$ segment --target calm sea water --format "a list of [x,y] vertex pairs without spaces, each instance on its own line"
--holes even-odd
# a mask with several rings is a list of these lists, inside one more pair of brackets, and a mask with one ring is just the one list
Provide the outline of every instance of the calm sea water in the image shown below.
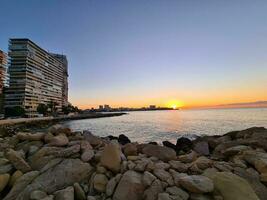
[[195,135],[218,135],[235,130],[240,130],[254,126],[262,126],[267,127],[267,108],[251,108],[249,109],[226,109],[194,110],[160,111],[134,112],[129,112],[129,114],[117,117],[92,119],[89,119],[65,122],[64,124],[74,130],[90,130],[94,135],[103,136],[112,135],[117,136],[120,134],[126,134],[132,141],[145,142],[153,141],[160,142],[164,140],[175,142],[178,137],[183,136],[192,137]]

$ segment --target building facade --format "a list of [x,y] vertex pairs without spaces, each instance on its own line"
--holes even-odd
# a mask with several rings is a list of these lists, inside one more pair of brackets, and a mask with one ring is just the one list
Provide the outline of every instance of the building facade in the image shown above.
[[9,55],[10,59],[9,72],[10,77],[9,86],[5,95],[5,107],[13,107],[18,106],[23,107],[29,116],[34,116],[37,112],[38,105],[42,103],[48,105],[52,103],[56,106],[57,111],[61,111],[63,103],[63,94],[64,70],[64,63],[28,39],[9,39]]
[[8,76],[7,71],[8,59],[8,55],[4,52],[0,50],[0,94],[4,93],[3,92],[4,86],[5,88],[8,84]]
[[62,105],[64,106],[68,106],[69,102],[68,101],[68,62],[67,57],[66,55],[58,54],[51,53],[51,55],[60,60],[63,64],[63,74],[62,91]]

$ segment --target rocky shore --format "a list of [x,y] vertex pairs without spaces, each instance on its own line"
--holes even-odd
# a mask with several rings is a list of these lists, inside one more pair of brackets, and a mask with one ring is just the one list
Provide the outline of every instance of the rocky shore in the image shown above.
[[163,145],[152,142],[148,144],[139,144],[131,141],[127,136],[123,135],[116,137],[111,136],[104,138],[97,137],[87,131],[81,132],[73,132],[59,125],[55,125],[43,132],[16,132],[0,138],[0,199],[7,200],[90,200],[220,200],[267,200],[267,129],[259,127],[254,127],[246,130],[230,132],[222,136],[212,136],[200,137],[193,141],[186,138],[177,138],[177,144],[173,144],[167,141],[163,141]]

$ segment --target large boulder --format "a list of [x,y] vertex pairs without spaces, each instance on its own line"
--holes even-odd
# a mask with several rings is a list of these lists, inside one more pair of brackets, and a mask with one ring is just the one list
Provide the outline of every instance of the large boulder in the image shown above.
[[138,200],[142,199],[143,193],[145,188],[143,184],[142,183],[142,176],[141,174],[130,170],[123,174],[123,175],[117,187],[113,196],[113,200],[123,200],[127,199],[128,200]]
[[246,180],[232,173],[228,172],[216,172],[215,176],[213,178],[214,186],[216,191],[220,193],[223,197],[224,200],[260,200],[257,196],[254,191]]
[[155,145],[149,144],[147,144],[143,147],[142,152],[143,153],[149,156],[153,156],[158,158],[159,159],[163,161],[168,161],[177,159],[176,158],[176,152],[172,149],[167,147]]
[[110,143],[111,144],[106,145],[101,155],[100,161],[103,166],[114,172],[118,172],[120,171],[121,155],[120,147],[116,144]]
[[36,141],[43,140],[45,135],[45,133],[39,132],[34,134],[28,133],[20,132],[18,133],[17,133],[16,137],[20,140]]
[[54,146],[64,146],[68,144],[69,142],[68,137],[64,134],[63,133],[58,135],[50,139],[49,144],[49,145]]
[[176,144],[176,150],[179,151],[181,150],[185,152],[190,151],[192,148],[193,144],[191,140],[185,137],[180,137],[182,138],[178,138]]
[[197,193],[205,193],[212,192],[214,188],[214,186],[212,180],[204,176],[198,175],[193,175],[191,176],[184,176],[179,179],[179,182],[183,188],[184,188],[190,192]]
[[58,191],[54,193],[55,196],[55,200],[74,200],[74,188],[71,186],[70,186],[66,188]]
[[131,143],[130,139],[126,136],[124,134],[120,134],[122,135],[119,135],[118,140],[119,143],[123,145],[128,144],[126,143]]
[[22,199],[28,199],[29,195],[32,191],[40,189],[50,194],[58,190],[65,188],[65,187],[73,185],[74,183],[82,181],[88,178],[91,174],[93,169],[90,165],[89,163],[85,163],[78,159],[65,159],[59,164],[54,167],[49,169],[43,173],[33,180],[33,182],[26,187],[19,195]]
[[210,153],[209,149],[209,145],[207,141],[199,141],[195,143],[194,142],[193,150],[199,154],[202,155],[209,155]]
[[11,163],[15,166],[15,168],[23,172],[24,173],[32,170],[31,169],[31,168],[29,164],[24,160],[20,154],[12,149],[9,149],[7,153],[6,152],[6,156]]
[[127,143],[125,146],[124,144],[123,151],[126,157],[127,156],[134,156],[138,155],[137,148],[136,144],[131,143]]
[[10,175],[8,174],[0,174],[0,191],[1,193],[4,188],[5,188],[9,181],[10,177]]

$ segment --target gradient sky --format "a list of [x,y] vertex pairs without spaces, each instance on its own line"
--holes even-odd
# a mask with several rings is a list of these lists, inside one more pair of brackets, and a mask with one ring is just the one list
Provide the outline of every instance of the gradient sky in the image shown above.
[[45,49],[53,52],[67,54],[69,62],[69,96],[70,102],[83,108],[95,107],[101,104],[109,104],[113,106],[146,106],[150,104],[155,104],[163,106],[174,103],[188,107],[259,101],[267,100],[267,0],[260,0],[202,1],[191,0],[133,0],[102,0],[0,0],[0,49],[7,51],[8,39],[12,37],[21,37],[30,39]]

